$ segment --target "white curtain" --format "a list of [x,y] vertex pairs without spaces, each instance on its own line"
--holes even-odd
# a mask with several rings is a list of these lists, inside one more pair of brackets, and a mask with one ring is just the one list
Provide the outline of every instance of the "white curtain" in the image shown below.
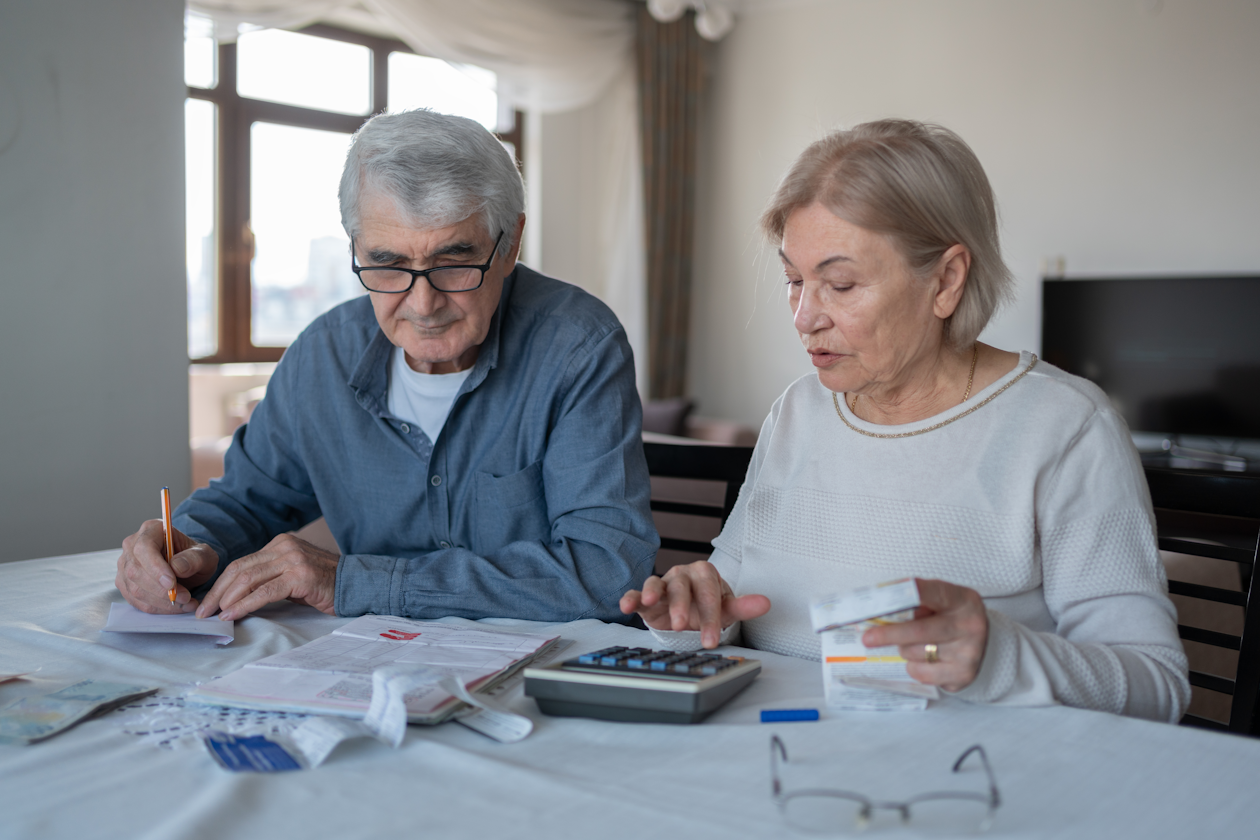
[[[418,52],[460,64],[473,64],[496,72],[499,100],[531,113],[559,113],[595,105],[607,145],[607,176],[591,197],[600,219],[601,240],[607,255],[601,267],[604,277],[589,278],[589,287],[599,291],[627,328],[637,360],[645,360],[646,286],[643,232],[642,171],[639,145],[637,88],[634,82],[634,8],[621,0],[190,0],[188,10],[212,20],[219,41],[233,41],[242,27],[295,28],[329,18],[339,12],[367,13],[373,21]],[[542,183],[530,183],[530,190],[546,190],[545,175]]]

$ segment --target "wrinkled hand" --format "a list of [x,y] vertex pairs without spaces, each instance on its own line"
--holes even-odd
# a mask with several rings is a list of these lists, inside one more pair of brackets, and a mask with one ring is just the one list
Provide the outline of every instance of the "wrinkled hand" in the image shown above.
[[770,600],[762,595],[736,596],[709,561],[698,561],[693,563],[675,566],[662,577],[652,576],[646,580],[642,591],[630,590],[620,599],[620,609],[625,614],[638,613],[648,626],[661,630],[700,630],[703,647],[711,649],[717,646],[722,629],[737,621],[757,618],[770,610]]
[[[884,625],[867,630],[861,640],[866,647],[898,646],[900,655],[907,660],[907,673],[921,683],[936,685],[947,691],[959,691],[972,683],[979,672],[986,648],[989,624],[983,600],[974,590],[944,581],[918,579],[920,602],[915,619],[906,623]],[[927,644],[936,644],[938,661],[929,664],[925,648]]]
[[[175,614],[192,611],[198,604],[191,597],[190,590],[204,583],[212,577],[218,566],[218,554],[208,545],[195,542],[178,530],[172,529],[175,553],[169,562],[165,557],[165,538],[161,520],[147,520],[139,530],[125,539],[117,565],[116,586],[127,602],[143,612],[159,614]],[[176,601],[171,603],[168,593],[171,588],[176,588]]]
[[199,618],[209,617],[218,609],[222,620],[238,619],[270,603],[285,600],[312,606],[333,616],[336,575],[339,556],[321,549],[290,534],[283,534],[274,539],[260,551],[233,561],[206,594],[197,612]]

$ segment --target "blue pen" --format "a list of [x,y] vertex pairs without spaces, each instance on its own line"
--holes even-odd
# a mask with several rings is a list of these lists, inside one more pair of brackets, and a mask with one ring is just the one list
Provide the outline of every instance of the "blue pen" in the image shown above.
[[762,723],[817,721],[820,716],[817,709],[781,709],[779,710],[761,710],[760,717]]

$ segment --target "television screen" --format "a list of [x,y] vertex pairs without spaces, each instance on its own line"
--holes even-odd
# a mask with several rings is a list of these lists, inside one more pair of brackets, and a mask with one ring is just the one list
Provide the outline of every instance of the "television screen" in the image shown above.
[[1133,431],[1240,438],[1260,438],[1260,277],[1186,277],[1115,279],[1047,279],[1043,281],[1042,358],[1065,370],[1092,380],[1104,390]]

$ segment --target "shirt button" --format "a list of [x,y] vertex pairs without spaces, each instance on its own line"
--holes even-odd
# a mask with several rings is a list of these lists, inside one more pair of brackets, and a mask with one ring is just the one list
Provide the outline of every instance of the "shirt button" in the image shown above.
[[431,478],[431,485],[435,487],[439,486],[442,482],[441,476],[437,475],[433,475]]
[[408,434],[410,432],[410,428],[409,424],[403,423],[401,426],[401,430],[404,434]]
[[439,544],[441,548],[445,549],[451,547],[450,543],[446,541],[441,541]]

